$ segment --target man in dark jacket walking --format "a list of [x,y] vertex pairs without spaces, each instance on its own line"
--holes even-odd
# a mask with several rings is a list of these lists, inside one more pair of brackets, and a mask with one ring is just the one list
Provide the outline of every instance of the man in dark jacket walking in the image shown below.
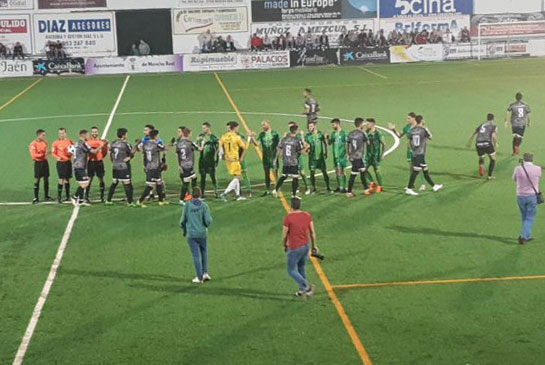
[[196,274],[197,276],[191,281],[196,284],[201,284],[205,281],[211,280],[208,270],[207,237],[208,227],[212,224],[212,219],[208,205],[200,199],[201,195],[200,189],[195,188],[193,192],[193,199],[186,204],[183,211],[180,223],[183,232],[183,236],[186,237],[193,257]]

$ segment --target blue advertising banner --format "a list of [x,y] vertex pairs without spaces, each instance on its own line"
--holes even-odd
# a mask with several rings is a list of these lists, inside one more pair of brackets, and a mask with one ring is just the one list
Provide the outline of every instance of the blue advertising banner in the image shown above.
[[469,15],[473,13],[474,4],[473,0],[380,0],[380,17],[385,18],[413,16],[442,15],[464,14]]

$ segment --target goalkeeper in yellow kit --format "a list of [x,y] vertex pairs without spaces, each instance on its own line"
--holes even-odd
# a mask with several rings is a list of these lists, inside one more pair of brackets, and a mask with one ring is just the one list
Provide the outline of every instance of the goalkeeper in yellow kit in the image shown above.
[[242,139],[238,133],[239,123],[232,121],[228,123],[227,122],[228,130],[220,139],[220,157],[225,159],[228,172],[233,176],[233,180],[229,184],[225,190],[220,196],[223,201],[227,201],[227,194],[234,190],[237,200],[245,200],[245,198],[241,196],[241,190],[240,183],[242,176],[242,170],[241,161],[243,161],[247,147],[247,145]]

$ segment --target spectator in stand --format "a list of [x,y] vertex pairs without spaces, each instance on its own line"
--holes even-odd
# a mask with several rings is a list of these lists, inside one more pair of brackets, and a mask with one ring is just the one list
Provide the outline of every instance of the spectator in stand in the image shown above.
[[133,56],[139,56],[139,51],[137,46],[136,43],[133,43],[131,46],[131,50],[129,52],[130,55]]
[[64,49],[63,45],[59,40],[56,45],[56,59],[63,60],[67,58],[67,54]]
[[319,47],[324,50],[330,48],[329,39],[328,35],[327,35],[326,31],[323,31],[319,38]]
[[5,58],[7,58],[8,53],[7,51],[7,47],[1,43],[0,44],[0,59]]
[[384,47],[388,45],[388,42],[385,36],[384,35],[384,30],[381,29],[377,35],[377,40],[376,45],[379,47]]
[[367,46],[371,47],[375,46],[375,37],[372,29],[369,29],[367,36]]
[[262,48],[265,50],[272,50],[272,42],[270,38],[269,38],[267,34],[264,35],[262,42]]
[[307,32],[304,37],[304,47],[308,49],[315,49],[316,44],[315,44],[313,35],[309,32]]
[[427,44],[428,42],[428,33],[426,30],[422,30],[415,38],[415,43],[419,45]]
[[287,34],[286,32],[286,47],[289,49],[294,49],[295,47],[295,40],[292,34],[288,32]]
[[443,37],[443,42],[447,44],[454,43],[455,41],[454,35],[452,33],[448,27]]
[[12,58],[15,59],[24,59],[24,52],[22,44],[20,42],[16,42],[16,43],[14,46],[12,53]]
[[298,33],[298,34],[295,40],[295,47],[296,49],[300,49],[304,48],[305,43],[305,39],[301,33]]
[[461,32],[460,39],[461,42],[466,43],[470,42],[471,41],[470,37],[470,33],[467,27],[464,27]]
[[285,50],[287,47],[287,40],[286,36],[283,35],[285,34],[281,34],[280,36],[276,38],[273,42],[274,48],[278,50]]
[[204,32],[200,34],[199,33],[198,39],[199,43],[199,47],[202,53],[207,53],[211,52],[212,44],[212,40],[213,38],[211,33],[210,30],[208,30]]
[[233,40],[230,34],[226,37],[225,44],[225,52],[235,52],[236,50],[236,48]]
[[145,56],[150,55],[151,51],[149,44],[147,44],[144,40],[140,40],[138,48],[139,50],[140,55]]
[[255,51],[259,51],[263,49],[263,41],[255,32],[252,37],[250,42],[251,44],[251,50]]

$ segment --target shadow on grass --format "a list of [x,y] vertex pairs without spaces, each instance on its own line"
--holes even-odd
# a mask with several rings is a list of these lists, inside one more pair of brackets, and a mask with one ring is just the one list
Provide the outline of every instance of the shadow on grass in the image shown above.
[[386,228],[402,233],[411,234],[431,235],[445,237],[453,237],[473,239],[484,239],[511,245],[516,245],[517,243],[516,239],[509,237],[505,237],[493,235],[482,234],[469,232],[465,232],[447,231],[434,228],[420,227],[411,227],[394,225]]

